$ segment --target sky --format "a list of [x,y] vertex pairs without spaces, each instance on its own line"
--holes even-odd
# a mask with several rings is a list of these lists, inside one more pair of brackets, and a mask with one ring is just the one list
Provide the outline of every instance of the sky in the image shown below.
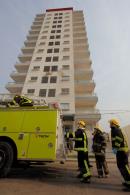
[[129,12],[130,4],[130,0],[0,0],[0,70],[0,93],[8,92],[4,88],[8,82],[12,81],[9,76],[11,72],[15,70],[14,65],[18,60],[17,56],[21,53],[21,49],[25,40],[33,20],[36,14],[43,13],[46,9],[62,7],[72,7],[76,10],[83,10],[85,21],[92,63],[92,68],[94,72],[93,80],[96,82],[95,92],[98,97],[98,103],[96,107],[100,110],[102,117],[100,124],[106,131],[109,129],[108,120],[112,118],[117,118],[121,123],[121,127],[130,124],[130,89],[129,91],[130,83],[130,10]]

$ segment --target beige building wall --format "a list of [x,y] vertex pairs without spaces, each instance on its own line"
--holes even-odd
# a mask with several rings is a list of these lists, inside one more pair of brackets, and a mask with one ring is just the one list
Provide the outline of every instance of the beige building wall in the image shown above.
[[60,9],[52,9],[46,10],[46,13],[36,15],[24,45],[21,50],[21,54],[18,56],[19,60],[15,65],[16,71],[11,73],[10,77],[15,81],[7,84],[6,87],[11,94],[20,94],[25,95],[33,99],[45,100],[47,103],[52,102],[58,102],[60,105],[63,112],[63,123],[65,129],[75,129],[76,127],[77,121],[81,119],[87,122],[87,128],[92,130],[94,125],[100,120],[100,114],[98,110],[96,110],[96,106],[98,99],[94,93],[95,83],[92,78],[93,76],[93,71],[91,65],[92,63],[90,57],[89,47],[85,24],[84,20],[83,11],[74,11],[73,8],[62,8]]
[[128,143],[129,149],[130,151],[130,125],[128,125],[122,128],[122,129],[126,137]]

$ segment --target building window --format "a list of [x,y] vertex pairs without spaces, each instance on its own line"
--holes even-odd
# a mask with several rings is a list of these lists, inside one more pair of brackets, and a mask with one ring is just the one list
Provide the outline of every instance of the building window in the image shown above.
[[53,23],[57,23],[57,21],[53,21]]
[[69,34],[65,34],[64,37],[65,38],[70,37],[70,35]]
[[47,53],[52,53],[53,49],[49,49],[48,48]]
[[62,81],[69,81],[70,77],[68,76],[62,76]]
[[45,45],[45,42],[41,42],[40,41],[39,46],[44,45]]
[[44,72],[49,72],[50,70],[50,66],[44,66]]
[[46,57],[45,63],[46,62],[51,62],[51,57]]
[[55,30],[52,30],[51,33],[55,33]]
[[42,59],[42,57],[36,57],[35,61],[41,61]]
[[27,92],[29,94],[34,94],[35,90],[36,89],[28,89]]
[[59,53],[59,48],[55,48],[54,51],[54,53]]
[[57,14],[59,13],[55,13],[55,16],[59,15]]
[[48,31],[42,31],[43,35],[44,34],[48,33]]
[[45,49],[38,49],[37,53],[42,53],[44,50]]
[[65,29],[64,32],[69,32],[70,30],[69,29]]
[[63,15],[63,13],[59,13],[59,15]]
[[57,18],[60,19],[62,19],[62,17]]
[[60,45],[60,43],[61,42],[57,41],[56,40],[55,45]]
[[64,70],[69,70],[69,67],[71,66],[67,65],[63,65],[62,68]]
[[70,58],[70,56],[63,56],[63,59],[61,60],[69,60]]
[[61,30],[57,30],[57,33],[61,33]]
[[60,39],[62,37],[60,35],[56,35],[56,39]]
[[32,70],[34,71],[38,71],[40,68],[40,66],[34,66]]
[[56,25],[53,25],[52,28],[56,28]]
[[51,69],[51,71],[57,71],[58,70],[58,66],[52,66]]
[[63,48],[63,52],[67,52],[70,51],[70,48]]
[[64,41],[63,44],[69,44],[69,41]]
[[59,22],[58,20],[58,23],[62,23],[61,19]]
[[61,25],[57,25],[57,28],[61,28],[62,26]]
[[58,61],[59,57],[58,56],[54,56],[53,59],[54,63],[56,61]]
[[45,89],[40,89],[39,94],[40,97],[46,97],[46,94],[47,90]]
[[61,90],[61,94],[64,95],[70,94],[69,93],[69,88],[62,88]]
[[53,46],[54,43],[53,42],[49,42],[48,46],[49,44],[49,46]]
[[50,79],[50,83],[56,83],[57,81],[57,77],[55,76],[51,76]]
[[31,79],[31,81],[37,81],[38,77],[32,76]]
[[48,37],[46,36],[42,36],[41,39],[46,39]]
[[57,19],[57,17],[54,17],[54,19]]
[[49,77],[46,76],[42,77],[41,83],[48,83],[48,78]]
[[60,105],[62,110],[67,111],[69,110],[69,103],[61,103]]
[[56,89],[49,89],[48,93],[48,97],[55,97]]
[[56,37],[54,36],[50,36],[50,39],[54,39]]

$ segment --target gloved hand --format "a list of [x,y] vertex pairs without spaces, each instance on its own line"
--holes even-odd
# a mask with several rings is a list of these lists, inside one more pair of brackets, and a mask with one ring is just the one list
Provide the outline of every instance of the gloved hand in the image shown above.
[[114,148],[112,150],[114,155],[115,154],[116,155],[117,154],[117,150],[118,149]]

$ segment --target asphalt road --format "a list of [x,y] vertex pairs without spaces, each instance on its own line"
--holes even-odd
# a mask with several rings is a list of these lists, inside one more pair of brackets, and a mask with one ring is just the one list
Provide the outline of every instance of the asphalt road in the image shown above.
[[66,164],[54,163],[49,164],[42,166],[36,166],[25,169],[21,168],[13,169],[9,175],[8,178],[0,179],[0,195],[100,195],[120,195],[129,194],[130,192],[124,192],[121,183],[122,182],[121,177],[115,163],[111,162],[109,163],[110,177],[101,179],[97,178],[97,174],[96,169],[94,162],[93,163],[93,167],[91,170],[93,177],[92,175],[91,183],[89,184],[84,184],[80,183],[80,180],[75,176],[78,174],[77,169],[77,163],[75,162],[68,161],[64,163]]

